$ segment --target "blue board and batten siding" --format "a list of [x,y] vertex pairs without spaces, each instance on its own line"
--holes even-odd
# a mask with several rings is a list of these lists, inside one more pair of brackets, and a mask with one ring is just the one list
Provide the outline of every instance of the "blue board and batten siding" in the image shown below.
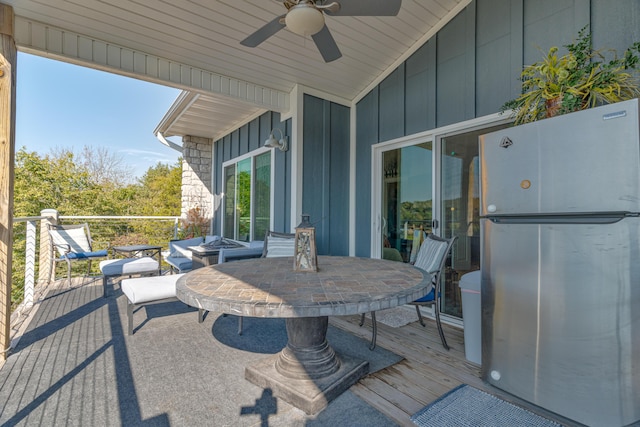
[[[518,95],[520,88],[517,78],[523,65],[537,61],[550,46],[562,46],[572,42],[581,28],[590,23],[595,47],[614,48],[620,53],[635,41],[640,40],[640,0],[478,0],[472,2],[384,80],[357,103],[356,118],[355,164],[356,186],[352,195],[355,200],[355,255],[369,257],[371,252],[371,184],[373,180],[371,166],[371,146],[378,143],[495,113],[505,101]],[[288,231],[291,223],[291,179],[302,180],[302,211],[310,214],[317,227],[319,254],[348,255],[350,138],[349,108],[305,94],[304,99],[302,176],[291,177],[291,150],[285,153],[275,150],[274,214],[276,231]],[[222,192],[221,174],[223,162],[258,148],[267,137],[271,127],[283,126],[277,113],[267,113],[215,143],[214,193]],[[220,231],[221,211],[217,210],[215,218],[215,228]],[[291,120],[286,122],[286,133],[291,136]]]
[[[281,123],[279,113],[267,112],[214,143],[214,163],[213,190],[214,194],[220,196],[223,192],[223,184],[222,179],[223,163],[253,151],[261,147],[269,136],[270,131],[275,128],[280,128],[286,136],[291,134],[291,119]],[[276,190],[273,203],[274,207],[274,231],[289,231],[291,204],[291,151],[283,152],[274,148],[271,153],[274,157],[274,180],[272,184]],[[222,205],[219,205],[214,213],[214,233],[221,234]]]
[[[325,255],[349,255],[349,151],[350,119],[349,108],[321,99],[305,95],[304,100],[304,139],[302,177],[291,177],[291,151],[283,152],[276,149],[271,151],[274,156],[274,213],[274,231],[289,232],[291,221],[291,179],[298,179],[302,181],[302,211],[309,214],[316,228],[318,253]],[[223,193],[222,172],[222,163],[246,154],[260,147],[268,137],[271,129],[278,127],[285,131],[285,135],[291,135],[291,119],[281,123],[279,114],[268,112],[214,143],[215,162],[213,183],[214,193],[218,195]],[[219,206],[214,215],[214,232],[220,233],[221,228],[222,206]]]
[[349,255],[349,213],[350,111],[347,107],[311,96],[305,94],[303,123],[304,135],[302,185],[302,212],[310,214],[310,218],[316,229],[317,245],[318,253],[324,255],[344,256]]
[[523,65],[535,62],[552,46],[560,47],[574,41],[578,31],[586,25],[591,25],[594,46],[616,49],[620,53],[634,42],[640,40],[640,0],[478,0],[473,2],[453,19],[369,93],[357,103],[356,142],[355,242],[356,256],[370,257],[372,216],[371,209],[371,146],[378,143],[491,114],[498,112],[503,103],[519,94],[520,85],[517,79]]

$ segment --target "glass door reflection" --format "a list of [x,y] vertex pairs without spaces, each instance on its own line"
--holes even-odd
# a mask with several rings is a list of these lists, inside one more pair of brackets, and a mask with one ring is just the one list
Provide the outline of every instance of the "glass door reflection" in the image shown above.
[[433,198],[432,193],[432,145],[430,141],[416,145],[389,150],[383,153],[382,160],[382,240],[382,258],[408,262],[412,261],[419,247],[418,243],[431,231]]
[[458,318],[463,317],[461,295],[459,284],[460,277],[466,273],[480,269],[479,199],[480,195],[479,182],[479,162],[478,139],[480,135],[506,127],[506,124],[482,129],[446,137],[440,138],[441,150],[440,220],[441,224],[440,231],[441,236],[448,238],[456,236],[445,270],[441,276],[444,280],[441,312]]

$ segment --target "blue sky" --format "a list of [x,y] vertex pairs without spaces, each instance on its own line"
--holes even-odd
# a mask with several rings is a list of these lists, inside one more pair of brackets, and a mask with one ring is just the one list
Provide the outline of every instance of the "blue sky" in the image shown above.
[[23,53],[18,53],[17,69],[16,151],[23,147],[42,155],[49,154],[52,148],[69,148],[79,153],[83,146],[104,147],[121,157],[126,165],[130,166],[136,177],[140,177],[150,167],[160,162],[172,165],[177,162],[180,153],[161,144],[152,133],[155,128],[180,92],[176,89]]

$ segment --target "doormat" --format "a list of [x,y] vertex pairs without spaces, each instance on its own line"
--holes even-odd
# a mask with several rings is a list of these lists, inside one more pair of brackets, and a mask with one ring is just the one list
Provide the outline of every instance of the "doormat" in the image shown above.
[[[376,321],[395,328],[400,327],[418,320],[417,314],[414,309],[410,310],[401,306],[383,310],[376,311]],[[370,319],[372,314],[368,313],[365,316]]]
[[460,426],[489,427],[510,427],[517,426],[540,427],[562,427],[561,425],[471,386],[463,384],[444,395],[412,416],[413,423],[421,427],[456,427]]

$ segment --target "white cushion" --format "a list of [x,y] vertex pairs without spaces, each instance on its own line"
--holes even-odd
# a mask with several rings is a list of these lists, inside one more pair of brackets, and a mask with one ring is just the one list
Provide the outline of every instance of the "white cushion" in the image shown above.
[[71,252],[90,252],[91,250],[88,239],[85,233],[85,227],[80,228],[66,229],[54,229],[50,230],[50,235],[53,241],[53,243],[61,246],[56,246],[59,254],[64,255],[67,247],[63,245],[69,245]]
[[100,269],[103,275],[108,276],[116,276],[121,275],[145,273],[157,271],[159,267],[158,261],[156,259],[149,257],[142,257],[140,258],[130,258],[105,260],[100,262]]
[[413,233],[412,247],[411,250],[409,262],[412,264],[415,264],[417,257],[419,251],[423,242],[426,240],[427,236],[426,232],[422,230],[416,229]]
[[[192,259],[192,251],[186,248],[181,247],[179,246],[175,246],[173,252],[169,255],[172,257],[182,257],[190,259]],[[194,245],[192,246],[196,246],[198,245]]]
[[248,247],[253,249],[254,248],[263,248],[264,246],[264,241],[259,240],[255,240],[250,242]]
[[197,246],[204,242],[202,237],[196,237],[198,238],[193,238],[181,240],[174,240],[169,242],[169,249],[170,257],[176,258],[181,257],[192,259],[192,252],[186,247],[193,246]]
[[180,274],[126,279],[122,280],[121,285],[122,292],[126,295],[130,302],[134,304],[139,304],[147,302],[171,298],[176,296],[176,283],[178,279],[184,275],[184,273]]
[[439,270],[441,262],[446,253],[448,242],[444,241],[438,241],[427,237],[422,245],[418,253],[416,261],[414,265],[432,274],[436,273]]
[[269,236],[267,239],[267,250],[266,257],[294,257],[294,248],[295,238],[285,238],[273,236]]
[[[182,250],[175,250],[169,254],[169,257],[174,258],[188,258]],[[189,258],[191,258],[190,256]]]

